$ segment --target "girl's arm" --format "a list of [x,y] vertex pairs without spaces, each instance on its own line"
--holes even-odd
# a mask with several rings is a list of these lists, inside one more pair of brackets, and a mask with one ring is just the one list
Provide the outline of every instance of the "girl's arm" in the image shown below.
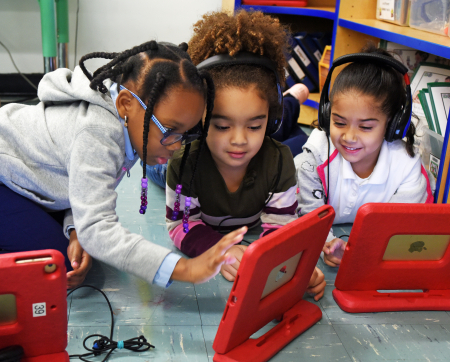
[[[124,158],[123,149],[123,135],[119,123],[117,128],[95,126],[82,130],[75,138],[71,152],[68,156],[67,169],[69,176],[69,198],[73,214],[74,222],[79,242],[85,251],[93,257],[124,271],[129,272],[152,284],[156,273],[162,262],[171,250],[146,240],[140,235],[132,233],[120,224],[115,210],[117,195],[115,188],[119,171],[122,166]],[[106,118],[111,116],[101,113],[96,116]],[[136,208],[136,217],[140,216]]]
[[[325,204],[324,197],[324,189],[317,170],[317,163],[313,153],[309,149],[304,149],[302,153],[295,157],[294,161],[296,169],[296,174],[298,193],[297,192],[298,208],[298,215],[302,216],[324,205]],[[328,242],[336,238],[331,228],[329,234],[326,240]]]
[[433,203],[433,194],[435,187],[435,182],[434,177],[429,175],[422,164],[420,158],[417,158],[416,163],[410,172],[406,176],[394,194],[389,201],[391,203]]
[[298,212],[300,217],[324,205],[325,204],[324,197],[324,189],[318,173],[316,160],[313,154],[307,148],[302,153],[295,157],[294,161],[296,169],[296,175],[298,191],[297,198],[299,204],[299,208]]

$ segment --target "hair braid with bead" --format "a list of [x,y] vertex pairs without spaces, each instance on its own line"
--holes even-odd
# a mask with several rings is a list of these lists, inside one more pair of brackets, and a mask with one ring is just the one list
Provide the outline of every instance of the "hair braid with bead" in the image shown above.
[[[207,102],[205,120],[202,130],[202,135],[196,157],[187,195],[185,199],[185,206],[182,219],[183,229],[185,233],[189,232],[189,218],[191,202],[191,193],[198,163],[208,132],[214,104],[215,92],[214,84],[212,79],[208,72],[204,71],[200,71],[200,76],[204,79],[207,86]],[[175,222],[178,218],[180,205],[180,196],[182,188],[182,176],[185,165],[190,149],[190,143],[185,148],[181,162],[180,168],[179,181],[175,189],[176,196],[171,219]]]
[[[118,83],[118,92],[120,92],[120,84],[129,81],[133,82],[137,88],[136,94],[148,105],[144,116],[143,145],[143,171],[140,214],[145,214],[147,207],[147,188],[146,165],[148,138],[153,111],[158,102],[168,94],[174,88],[179,87],[201,93],[207,100],[208,105],[213,104],[214,100],[208,97],[214,97],[214,90],[211,91],[212,82],[206,78],[204,74],[199,72],[192,62],[187,52],[187,43],[182,43],[178,46],[168,43],[150,41],[120,53],[104,53],[98,52],[85,55],[80,59],[80,67],[90,82],[90,88],[107,94],[108,89],[103,82],[108,79]],[[99,68],[91,75],[87,70],[84,64],[85,61],[93,58],[112,59],[109,63]]]

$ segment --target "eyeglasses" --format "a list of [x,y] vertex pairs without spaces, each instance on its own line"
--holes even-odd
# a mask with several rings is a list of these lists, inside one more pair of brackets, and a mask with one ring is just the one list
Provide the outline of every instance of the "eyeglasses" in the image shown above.
[[[188,144],[198,139],[202,134],[199,125],[188,131],[184,133],[177,133],[170,129],[163,126],[156,117],[152,113],[151,119],[155,124],[159,128],[163,135],[163,137],[160,141],[161,144],[165,146],[171,145],[180,141],[184,145]],[[147,111],[147,107],[144,103],[136,94],[124,87],[125,86],[120,85],[120,89],[129,91],[138,101],[143,108]]]

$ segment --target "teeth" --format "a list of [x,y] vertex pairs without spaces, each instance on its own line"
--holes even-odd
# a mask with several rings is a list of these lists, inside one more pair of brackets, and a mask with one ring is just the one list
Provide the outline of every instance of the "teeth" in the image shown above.
[[352,148],[343,146],[347,149],[350,150],[355,150],[358,148]]

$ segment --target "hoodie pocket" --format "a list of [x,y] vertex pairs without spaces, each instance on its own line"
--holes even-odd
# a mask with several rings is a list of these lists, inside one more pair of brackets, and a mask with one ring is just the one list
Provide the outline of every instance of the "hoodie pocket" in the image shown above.
[[49,206],[55,204],[55,200],[53,200],[38,193],[37,192],[26,189],[16,183],[11,179],[10,181],[13,187],[12,189],[16,192],[33,201],[42,205]]

